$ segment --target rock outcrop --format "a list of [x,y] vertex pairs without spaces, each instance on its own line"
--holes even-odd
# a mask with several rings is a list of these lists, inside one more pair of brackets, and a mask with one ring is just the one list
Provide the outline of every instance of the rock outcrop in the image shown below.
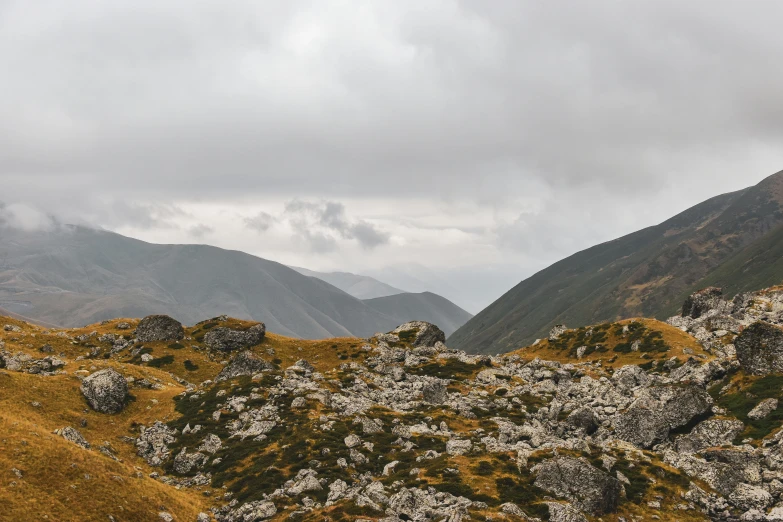
[[233,358],[230,362],[217,376],[215,380],[218,382],[240,376],[251,376],[273,368],[272,364],[258,357],[249,351],[243,351]]
[[763,321],[758,321],[745,328],[735,341],[736,355],[738,360],[744,369],[750,373],[758,375],[764,375],[776,372],[783,372],[783,328]]
[[409,338],[410,334],[414,333],[413,338],[409,341],[412,346],[417,347],[432,347],[439,343],[445,343],[446,339],[445,333],[435,325],[424,321],[413,321],[401,325],[391,332],[392,335],[396,335],[400,338]]
[[558,457],[547,461],[541,464],[538,470],[535,485],[560,497],[570,500],[580,509],[592,515],[599,515],[615,511],[619,503],[622,489],[619,481],[597,468],[582,460],[569,457]]
[[709,287],[695,293],[688,297],[683,305],[681,313],[682,317],[689,317],[693,319],[698,319],[710,311],[720,307],[722,300],[722,289],[714,287]]
[[249,348],[257,345],[261,343],[265,337],[266,329],[264,323],[259,323],[246,329],[234,329],[226,327],[213,327],[204,337],[204,342],[210,349],[224,351],[232,351]]

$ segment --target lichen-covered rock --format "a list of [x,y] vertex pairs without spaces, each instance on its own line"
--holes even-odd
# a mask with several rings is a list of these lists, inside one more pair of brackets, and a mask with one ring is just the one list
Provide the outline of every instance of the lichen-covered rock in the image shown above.
[[535,485],[560,497],[570,500],[581,510],[594,515],[598,515],[612,512],[616,510],[619,503],[622,489],[620,482],[599,469],[582,460],[569,457],[557,457],[546,461],[538,468]]
[[675,441],[675,448],[680,453],[698,453],[705,449],[729,444],[744,430],[744,425],[741,421],[734,419],[709,419],[700,423],[688,434],[679,436]]
[[270,501],[260,501],[249,502],[244,504],[224,515],[218,515],[216,519],[220,522],[255,522],[268,519],[275,515],[277,511],[275,504]]
[[446,447],[446,452],[450,455],[463,455],[469,452],[472,448],[472,444],[470,440],[464,440],[452,439],[447,442]]
[[233,351],[252,347],[261,343],[265,336],[266,328],[264,323],[259,323],[247,329],[234,329],[226,327],[216,327],[210,330],[204,337],[204,342],[207,347],[214,350],[229,351]]
[[664,441],[669,433],[670,429],[664,418],[660,415],[658,411],[642,406],[634,406],[619,416],[614,420],[615,436],[620,439],[643,448],[650,448],[655,444]]
[[445,333],[434,324],[422,321],[412,321],[398,326],[392,333],[402,339],[407,332],[415,332],[415,337],[410,342],[411,346],[416,347],[434,347],[438,342],[445,343],[446,339]]
[[170,317],[165,315],[152,315],[144,318],[140,321],[136,329],[136,338],[141,342],[172,341],[176,341],[184,338],[184,329],[181,323]]
[[711,310],[717,308],[722,301],[722,289],[714,287],[710,287],[699,291],[688,297],[683,305],[681,313],[682,317],[688,317],[697,319]]
[[207,458],[205,455],[199,452],[187,453],[187,448],[183,448],[175,457],[173,464],[173,470],[179,474],[187,474],[195,467],[200,467],[206,462]]
[[422,389],[423,398],[426,403],[437,405],[442,404],[445,402],[447,395],[447,390],[446,385],[441,382],[432,381],[426,383]]
[[238,354],[218,375],[215,379],[216,382],[219,382],[240,376],[251,376],[259,373],[263,371],[273,369],[272,364],[258,357],[249,351],[245,351]]
[[553,327],[550,331],[548,338],[549,341],[554,341],[558,340],[560,336],[568,330],[566,326],[562,324],[558,324]]
[[59,435],[65,439],[85,449],[90,449],[91,446],[78,430],[69,426],[55,431],[55,434]]
[[598,423],[595,414],[590,408],[586,407],[572,411],[568,416],[564,422],[575,429],[582,429],[585,433],[589,435],[593,433],[598,429]]
[[742,367],[747,372],[758,375],[765,375],[775,372],[783,372],[783,328],[763,321],[757,321],[745,329],[735,340],[736,356]]
[[138,455],[146,460],[149,465],[156,466],[160,466],[164,461],[168,460],[170,453],[168,446],[176,441],[175,437],[177,431],[158,421],[149,427],[140,427],[141,432],[135,443]]
[[202,444],[198,447],[198,451],[207,453],[214,454],[221,449],[222,445],[221,439],[217,435],[213,434],[209,434],[203,439]]
[[125,407],[128,397],[128,387],[126,379],[114,369],[109,368],[98,371],[87,377],[82,381],[81,390],[91,408],[101,413],[114,414],[120,412]]
[[564,503],[548,502],[547,505],[549,512],[549,522],[587,522],[587,518],[583,514],[568,503]]
[[773,398],[769,398],[763,400],[757,405],[747,414],[748,418],[755,420],[761,420],[766,418],[774,411],[778,408],[779,399]]
[[772,496],[762,487],[741,483],[736,488],[728,497],[729,502],[743,511],[753,509],[762,510],[769,506],[773,501]]
[[711,408],[713,400],[705,390],[696,386],[655,386],[645,390],[626,412],[618,416],[614,421],[615,435],[619,438],[643,448],[650,448],[656,443],[661,442],[667,438],[670,430],[685,426],[695,418],[706,413]]

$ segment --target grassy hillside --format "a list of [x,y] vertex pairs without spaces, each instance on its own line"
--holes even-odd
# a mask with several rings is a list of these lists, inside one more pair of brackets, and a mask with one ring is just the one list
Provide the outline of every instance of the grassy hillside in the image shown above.
[[[684,212],[661,224],[588,249],[561,261],[523,281],[468,322],[449,338],[450,345],[472,352],[489,353],[509,351],[543,337],[555,323],[578,326],[639,316],[663,318],[676,312],[686,295],[714,281],[719,281],[729,288],[746,289],[779,282],[783,277],[779,263],[769,249],[779,249],[780,226],[783,222],[783,173],[778,173],[749,189],[713,198]],[[764,261],[772,261],[758,272]]]

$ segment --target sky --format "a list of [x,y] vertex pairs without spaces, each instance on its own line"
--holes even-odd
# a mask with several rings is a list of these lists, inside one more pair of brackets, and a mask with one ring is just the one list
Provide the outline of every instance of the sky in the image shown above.
[[16,226],[37,228],[56,220],[91,225],[152,242],[212,244],[311,269],[369,274],[409,291],[435,290],[475,313],[527,276],[574,252],[659,222],[711,196],[747,187],[783,168],[783,70],[778,65],[783,52],[783,3],[776,1],[651,1],[399,0],[390,1],[136,0],[0,0],[0,201]]

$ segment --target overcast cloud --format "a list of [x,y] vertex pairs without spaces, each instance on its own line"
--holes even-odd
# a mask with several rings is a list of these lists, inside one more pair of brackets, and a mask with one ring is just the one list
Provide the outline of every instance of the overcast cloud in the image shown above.
[[783,3],[774,0],[747,2],[717,0],[595,1],[452,0],[304,1],[0,0],[0,200],[5,202],[0,220],[46,227],[50,215],[157,242],[205,242],[316,270],[342,270],[386,276],[391,284],[430,285],[474,312],[537,269],[583,248],[656,223],[715,194],[746,187],[783,168],[783,69],[777,66],[783,51]]

